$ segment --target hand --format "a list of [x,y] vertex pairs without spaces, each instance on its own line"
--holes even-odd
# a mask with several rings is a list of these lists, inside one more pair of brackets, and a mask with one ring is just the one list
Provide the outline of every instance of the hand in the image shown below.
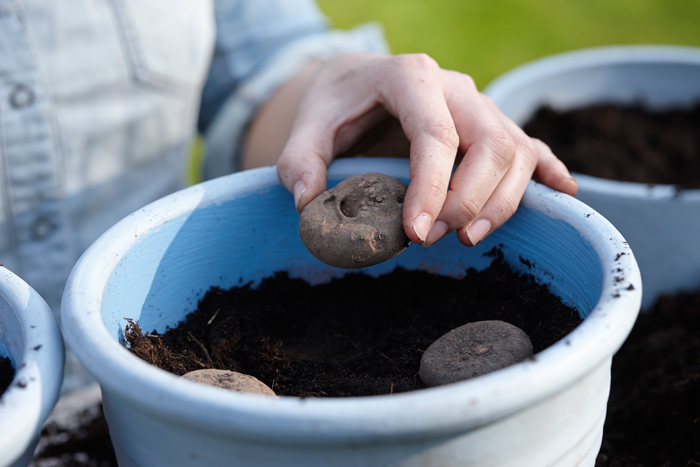
[[[326,171],[334,156],[345,151],[369,129],[391,114],[398,119],[410,144],[410,183],[404,203],[403,216],[404,229],[410,240],[428,246],[454,230],[462,244],[473,246],[506,221],[515,211],[533,174],[544,184],[573,196],[578,186],[566,168],[543,142],[529,137],[514,123],[502,114],[489,98],[480,93],[469,75],[441,69],[434,60],[422,54],[390,56],[359,54],[344,54],[335,57],[319,67],[309,81],[288,140],[276,167],[281,183],[293,193],[298,212],[326,188]],[[464,155],[455,168],[457,154]]]

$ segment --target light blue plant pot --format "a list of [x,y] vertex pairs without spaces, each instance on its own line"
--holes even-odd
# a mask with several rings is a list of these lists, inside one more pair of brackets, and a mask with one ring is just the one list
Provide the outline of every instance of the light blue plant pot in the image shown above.
[[0,267],[0,356],[9,357],[15,370],[15,375],[12,383],[0,398],[0,466],[24,467],[28,465],[33,455],[43,425],[58,400],[63,375],[64,361],[64,346],[60,331],[53,314],[47,304],[29,285],[7,269]]
[[[371,274],[384,274],[399,266],[461,276],[467,268],[485,269],[491,261],[483,254],[498,245],[513,269],[533,274],[566,302],[573,302],[585,321],[566,337],[530,360],[481,377],[451,385],[400,394],[357,398],[304,399],[292,397],[269,398],[198,385],[147,364],[132,354],[122,345],[125,317],[139,321],[142,329],[163,332],[185,318],[211,286],[227,288],[268,277],[280,270],[317,284],[346,273],[318,262],[304,247],[298,235],[298,218],[291,195],[279,184],[274,168],[263,168],[216,179],[168,196],[123,219],[90,247],[73,270],[64,294],[61,317],[67,342],[102,386],[104,408],[120,466],[217,466],[248,465],[314,466],[506,466],[593,465],[600,445],[609,389],[611,356],[622,345],[636,318],[641,302],[641,278],[632,252],[618,232],[599,214],[572,198],[532,182],[516,215],[476,248],[465,248],[451,235],[427,249],[415,244],[391,261],[363,270]],[[408,180],[407,160],[338,160],[328,172],[331,186],[353,174],[375,171]],[[529,270],[520,258],[534,264]]]
[[[494,80],[484,91],[504,113],[520,125],[524,125],[541,105],[548,105],[557,110],[567,110],[588,105],[605,103],[626,104],[641,104],[650,109],[688,108],[700,102],[700,48],[672,46],[617,46],[581,50],[552,56],[523,65]],[[595,209],[613,223],[629,242],[635,253],[644,281],[643,309],[650,307],[661,294],[696,288],[700,283],[700,189],[677,191],[675,187],[667,185],[650,185],[602,179],[582,174],[574,174],[579,186],[577,198]]]

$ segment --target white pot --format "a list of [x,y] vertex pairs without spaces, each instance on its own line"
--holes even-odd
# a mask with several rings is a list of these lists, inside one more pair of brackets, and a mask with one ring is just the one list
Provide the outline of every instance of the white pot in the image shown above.
[[28,466],[34,452],[41,429],[58,399],[63,375],[64,361],[64,347],[60,331],[52,312],[43,299],[26,283],[7,269],[0,267],[0,356],[9,357],[16,372],[12,383],[0,399],[0,466]]
[[[142,329],[163,331],[179,323],[211,286],[226,288],[267,277],[280,270],[317,284],[346,272],[320,263],[304,247],[298,235],[298,218],[291,195],[279,184],[274,168],[263,168],[213,180],[168,196],[125,218],[90,247],[73,270],[64,294],[61,316],[67,342],[101,385],[105,412],[121,467],[165,465],[402,466],[551,466],[593,465],[601,440],[609,387],[611,355],[622,345],[636,318],[641,300],[641,279],[632,253],[618,232],[607,221],[576,200],[536,184],[530,185],[520,209],[508,223],[475,248],[465,248],[451,235],[427,249],[414,244],[391,261],[364,270],[378,275],[399,266],[460,275],[469,267],[484,269],[491,261],[483,254],[501,243],[505,258],[515,269],[534,274],[567,302],[573,301],[585,321],[568,336],[530,360],[475,379],[441,387],[392,395],[355,398],[304,399],[292,397],[268,398],[198,385],[156,368],[135,357],[122,345],[125,317],[139,321]],[[331,185],[353,174],[374,171],[408,180],[407,160],[363,160],[336,161],[328,172]],[[528,270],[520,257],[536,264]]]
[[[700,48],[661,46],[619,46],[590,49],[561,54],[535,61],[517,68],[494,80],[484,91],[504,113],[520,125],[525,124],[540,106],[546,104],[560,111],[600,103],[632,104],[639,103],[650,109],[687,108],[700,102]],[[614,224],[630,243],[640,267],[645,289],[642,307],[647,308],[654,303],[660,294],[695,288],[700,284],[700,244],[697,240],[700,229],[700,190],[678,191],[670,185],[650,185],[609,180],[574,173],[579,185],[578,199],[594,208]]]

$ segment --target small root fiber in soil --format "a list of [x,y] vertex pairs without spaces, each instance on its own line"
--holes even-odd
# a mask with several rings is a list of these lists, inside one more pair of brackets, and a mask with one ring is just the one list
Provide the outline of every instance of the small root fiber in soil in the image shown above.
[[12,382],[14,377],[15,371],[9,358],[7,357],[0,357],[0,396],[5,392]]
[[594,105],[560,112],[548,107],[541,107],[523,129],[531,136],[539,138],[550,146],[555,154],[574,172],[607,179],[648,184],[665,184],[674,185],[681,189],[700,189],[700,102],[694,108],[687,110],[650,111],[640,106]]
[[502,320],[520,327],[531,339],[536,353],[564,337],[581,322],[578,312],[566,305],[532,277],[515,272],[504,262],[500,251],[494,250],[491,267],[479,272],[470,269],[462,279],[400,269],[379,277],[353,273],[325,284],[314,286],[280,272],[254,289],[247,285],[228,290],[212,289],[202,299],[197,309],[177,326],[161,335],[154,331],[144,335],[136,322],[130,322],[125,333],[131,352],[152,364],[178,375],[205,368],[225,369],[252,375],[271,387],[279,395],[305,397],[347,397],[397,393],[425,388],[418,375],[422,353],[432,342],[452,329],[472,321]]
[[596,467],[671,467],[700,466],[700,289],[693,293],[682,293],[661,297],[650,311],[640,315],[628,339],[613,359],[611,391],[601,450],[596,463]]

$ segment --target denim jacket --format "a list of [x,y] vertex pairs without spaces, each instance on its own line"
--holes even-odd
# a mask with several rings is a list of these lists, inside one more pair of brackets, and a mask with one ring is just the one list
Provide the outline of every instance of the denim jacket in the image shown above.
[[377,26],[364,26],[349,32],[328,31],[327,22],[312,0],[0,0],[0,262],[26,280],[57,311],[64,282],[79,254],[116,221],[152,201],[184,186],[186,154],[198,128],[204,133],[208,148],[203,171],[208,178],[238,170],[236,155],[247,124],[261,103],[311,57],[323,58],[343,51],[386,52],[386,46]]

